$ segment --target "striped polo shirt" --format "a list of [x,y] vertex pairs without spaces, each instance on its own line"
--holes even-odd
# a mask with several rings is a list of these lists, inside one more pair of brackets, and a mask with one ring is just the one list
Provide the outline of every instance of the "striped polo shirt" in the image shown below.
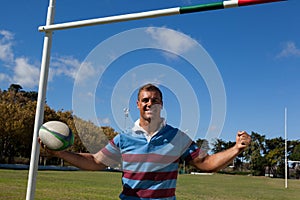
[[156,133],[152,137],[147,140],[146,133],[139,126],[137,122],[134,128],[128,132],[120,133],[109,142],[101,151],[101,157],[96,158],[107,165],[115,167],[120,162],[123,173],[122,178],[123,191],[120,195],[120,199],[131,199],[129,200],[141,199],[145,200],[150,199],[171,200],[175,199],[175,191],[179,164],[179,160],[183,159],[188,162],[198,156],[201,150],[198,147],[187,135],[176,128],[166,124]]

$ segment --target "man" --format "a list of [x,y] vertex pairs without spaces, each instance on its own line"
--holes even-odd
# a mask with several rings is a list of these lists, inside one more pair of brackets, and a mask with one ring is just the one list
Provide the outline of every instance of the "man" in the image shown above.
[[[61,158],[82,169],[89,170],[102,170],[109,166],[115,166],[121,163],[123,173],[122,178],[123,189],[119,199],[175,199],[175,192],[179,161],[184,160],[202,171],[211,172],[215,172],[225,167],[250,144],[250,136],[244,131],[238,131],[236,138],[236,144],[231,148],[217,154],[209,155],[198,147],[186,134],[179,130],[168,125],[160,115],[163,104],[163,99],[161,91],[155,85],[148,84],[141,87],[138,92],[137,107],[140,113],[140,117],[135,123],[131,131],[119,134],[105,147],[95,154],[81,153],[76,153],[65,151],[55,152],[49,151],[54,155]],[[38,142],[43,146],[42,140]]]

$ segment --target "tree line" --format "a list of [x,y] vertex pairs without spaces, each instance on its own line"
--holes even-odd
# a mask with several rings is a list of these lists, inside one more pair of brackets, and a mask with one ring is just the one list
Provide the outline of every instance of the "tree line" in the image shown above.
[[[12,164],[16,163],[29,164],[31,152],[36,106],[38,93],[33,91],[23,91],[21,85],[13,84],[6,90],[0,90],[0,163],[5,163]],[[70,148],[71,151],[82,152],[92,152],[96,151],[97,146],[103,146],[106,142],[114,137],[117,133],[112,127],[98,127],[90,121],[86,121],[74,116],[72,112],[60,110],[56,111],[48,106],[46,102],[44,112],[44,122],[51,121],[61,121],[67,124],[73,132],[75,138],[74,143]],[[41,154],[42,158],[47,158],[47,164],[57,164],[57,159],[53,158],[49,157],[43,149],[41,149]]]
[[[0,163],[16,163],[29,164],[32,142],[35,114],[37,99],[37,92],[31,91],[24,91],[20,85],[13,84],[6,90],[0,90]],[[271,174],[274,176],[280,177],[284,175],[285,153],[285,141],[282,137],[277,138],[267,139],[265,136],[255,132],[251,133],[252,140],[251,145],[242,153],[238,156],[230,166],[231,171],[246,172],[255,175],[260,175]],[[55,120],[64,122],[70,127],[75,137],[74,145],[70,147],[69,151],[82,152],[88,152],[95,153],[118,133],[111,127],[98,127],[93,122],[83,120],[78,117],[73,115],[72,111],[55,110],[49,107],[46,102],[44,114],[44,122]],[[225,141],[221,139],[216,139],[211,148],[206,140],[200,139],[195,142],[202,148],[213,153],[219,152],[229,148],[235,144],[231,141]],[[287,153],[289,160],[293,160],[300,161],[300,140],[287,141]],[[60,164],[61,161],[48,155],[41,149],[41,154],[40,164]],[[182,169],[192,171],[193,167],[181,162]],[[297,166],[294,162],[293,167]]]
[[[285,140],[281,137],[267,139],[266,136],[252,131],[251,136],[252,140],[250,146],[234,160],[231,166],[233,169],[240,172],[245,171],[253,175],[259,176],[263,176],[265,175],[275,177],[284,177],[285,173]],[[300,140],[292,140],[287,142],[287,154],[288,160],[293,161],[300,161]],[[234,142],[227,142],[221,139],[217,139],[214,144],[211,152],[219,152],[229,148],[234,145]],[[295,163],[291,163],[290,167],[294,169],[294,174],[289,174],[299,178],[300,174],[300,166]]]

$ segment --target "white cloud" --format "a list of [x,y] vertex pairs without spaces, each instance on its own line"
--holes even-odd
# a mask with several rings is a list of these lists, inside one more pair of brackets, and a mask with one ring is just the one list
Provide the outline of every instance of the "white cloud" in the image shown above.
[[12,40],[14,38],[14,34],[9,31],[5,30],[0,30],[0,35],[2,35],[4,41],[5,40]]
[[[86,80],[90,80],[88,79],[98,73],[97,72],[95,68],[93,67],[91,63],[85,62],[81,62],[77,59],[71,56],[63,56],[61,57],[53,57],[52,59],[51,66],[52,68],[51,73],[51,77],[60,75],[64,75],[77,80],[75,81],[82,82]],[[80,74],[76,73],[80,70]]]
[[13,34],[11,32],[4,30],[0,30],[0,60],[4,62],[13,62],[14,56],[12,48],[13,44]]
[[279,58],[288,57],[293,56],[300,57],[300,49],[298,48],[297,47],[295,43],[290,41],[285,43],[284,42],[283,48],[279,54],[276,56]]
[[11,82],[11,78],[6,74],[0,73],[0,83],[3,82]]
[[109,125],[111,122],[109,118],[101,118],[103,119],[99,119],[100,124],[102,124]]
[[98,78],[99,70],[102,70],[102,67],[100,67],[97,69],[90,63],[86,62],[84,64],[83,62],[80,68],[80,74],[76,74],[76,81],[80,83],[81,82],[85,82],[83,81],[90,80],[92,78],[96,79],[95,78],[95,75],[97,79]]
[[14,35],[12,32],[5,30],[0,30],[0,59],[2,66],[6,66],[7,68],[6,73],[0,73],[0,82],[5,83],[11,84],[12,83],[16,83],[22,85],[22,87],[27,87],[32,88],[37,86],[38,85],[39,75],[39,68],[33,64],[29,64],[29,59],[24,57],[15,58],[14,52],[13,49],[14,39]]
[[14,74],[13,79],[14,83],[17,83],[23,86],[23,87],[27,87],[32,88],[38,85],[39,81],[39,69],[38,67],[31,64],[29,62],[27,58],[17,58],[15,61]]
[[74,79],[79,68],[81,64],[78,60],[70,56],[62,56],[60,57],[53,57],[50,64],[53,70],[53,72],[52,70],[53,76],[60,75],[65,75],[73,79]]
[[176,53],[179,54],[186,52],[191,49],[194,45],[195,44],[191,42],[190,38],[187,38],[184,34],[180,34],[179,32],[168,29],[156,29],[151,27],[147,29],[147,33],[149,33],[153,39],[157,41],[157,44],[161,47],[165,49],[167,49]]
[[[13,46],[14,46],[14,35],[12,32],[5,30],[0,30],[0,61],[2,66],[6,66],[7,68],[6,72],[0,71],[0,83],[8,83],[8,85],[14,83],[20,84],[23,88],[33,88],[38,86],[39,82],[40,64],[31,64],[30,59],[25,56],[19,57],[15,57]],[[48,80],[51,81],[57,76],[64,76],[69,77],[74,80],[81,82],[89,79],[97,74],[96,68],[95,68],[89,63],[82,63],[77,59],[72,56],[55,56],[51,58],[49,76]],[[81,72],[79,76],[77,73],[79,68]]]

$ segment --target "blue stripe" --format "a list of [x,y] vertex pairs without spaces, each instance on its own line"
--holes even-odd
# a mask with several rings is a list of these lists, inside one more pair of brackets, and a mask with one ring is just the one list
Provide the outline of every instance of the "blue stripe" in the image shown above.
[[169,172],[178,170],[178,163],[169,163],[165,164],[157,163],[148,163],[150,162],[141,163],[123,162],[123,170],[127,171],[140,172]]
[[46,127],[42,125],[40,129],[43,129],[49,132],[55,136],[55,137],[61,141],[62,139],[63,141],[61,142],[66,141],[68,141],[71,136],[72,138],[72,134],[70,128],[69,130],[69,134],[67,136],[55,131],[51,130]]
[[119,149],[116,148],[109,143],[105,148],[110,152],[113,154],[118,154],[116,155],[120,156],[120,152]]

